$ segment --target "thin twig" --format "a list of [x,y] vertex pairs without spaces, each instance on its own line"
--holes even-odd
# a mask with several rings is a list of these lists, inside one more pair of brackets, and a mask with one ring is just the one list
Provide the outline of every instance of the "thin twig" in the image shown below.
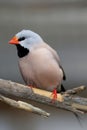
[[81,86],[74,88],[66,91],[65,93],[64,91],[64,94],[68,94],[72,95],[77,94],[85,90],[86,88],[86,86]]
[[5,103],[10,105],[11,106],[16,108],[21,109],[32,112],[37,114],[42,115],[46,117],[48,117],[50,114],[43,110],[28,103],[21,101],[16,101],[10,98],[8,98],[0,94],[0,100]]

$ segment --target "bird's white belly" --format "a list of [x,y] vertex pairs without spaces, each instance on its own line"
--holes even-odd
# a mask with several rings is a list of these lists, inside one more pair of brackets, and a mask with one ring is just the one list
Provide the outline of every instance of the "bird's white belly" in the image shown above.
[[[41,56],[40,55],[38,59],[37,57],[37,59],[32,56],[32,57],[29,57],[29,59],[25,59],[25,63],[24,60],[20,60],[19,64],[22,75],[27,85],[33,84],[34,86],[39,88],[44,89],[51,91],[55,88],[61,84],[62,79],[62,75],[63,75],[61,70],[58,65],[57,62],[51,60],[55,60],[53,59],[49,60],[49,57],[45,58]],[[33,58],[33,61],[32,59]]]

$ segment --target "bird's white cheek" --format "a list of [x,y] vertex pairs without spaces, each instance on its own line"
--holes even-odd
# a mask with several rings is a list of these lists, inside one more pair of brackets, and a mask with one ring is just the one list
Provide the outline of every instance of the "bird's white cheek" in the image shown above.
[[21,46],[28,49],[29,48],[27,42],[21,41],[20,44]]

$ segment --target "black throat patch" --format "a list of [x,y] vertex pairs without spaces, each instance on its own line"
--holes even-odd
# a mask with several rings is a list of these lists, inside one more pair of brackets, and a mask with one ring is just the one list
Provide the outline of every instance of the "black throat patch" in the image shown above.
[[29,50],[26,48],[25,48],[19,44],[16,45],[17,49],[17,53],[20,59],[21,58],[25,56],[29,53]]

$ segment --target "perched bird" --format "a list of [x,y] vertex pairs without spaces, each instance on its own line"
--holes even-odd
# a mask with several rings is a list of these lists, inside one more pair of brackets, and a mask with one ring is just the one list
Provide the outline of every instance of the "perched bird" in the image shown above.
[[54,100],[56,97],[56,92],[59,91],[65,91],[65,90],[62,84],[62,80],[64,80],[66,79],[64,71],[60,63],[60,60],[58,55],[54,49],[52,48],[46,43],[43,40],[38,34],[30,30],[22,30],[22,31],[17,33],[9,42],[11,44],[15,44],[17,48],[17,52],[19,59],[19,67],[24,80],[26,84],[32,86],[46,90],[51,91],[54,93]]

